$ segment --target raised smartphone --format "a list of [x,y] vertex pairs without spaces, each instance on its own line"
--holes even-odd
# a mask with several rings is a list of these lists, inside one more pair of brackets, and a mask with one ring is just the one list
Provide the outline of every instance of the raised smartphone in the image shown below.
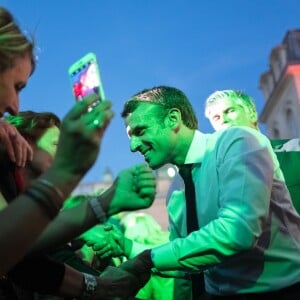
[[103,87],[100,76],[99,68],[97,62],[96,56],[94,53],[90,52],[72,64],[69,68],[68,72],[71,82],[72,90],[76,101],[82,101],[88,96],[92,94],[96,94],[101,102],[106,99],[105,98]]

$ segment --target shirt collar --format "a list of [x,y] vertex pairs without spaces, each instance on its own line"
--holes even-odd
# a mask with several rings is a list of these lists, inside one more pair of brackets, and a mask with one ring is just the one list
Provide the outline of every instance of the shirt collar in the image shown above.
[[186,157],[185,160],[184,164],[188,164],[201,163],[203,159],[204,155],[206,151],[207,137],[208,139],[209,134],[204,134],[200,131],[196,130],[191,144]]

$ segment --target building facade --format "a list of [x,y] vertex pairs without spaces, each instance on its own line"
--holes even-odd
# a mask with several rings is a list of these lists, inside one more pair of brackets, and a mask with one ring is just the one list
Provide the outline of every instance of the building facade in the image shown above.
[[265,124],[268,137],[272,139],[282,139],[295,138],[300,136],[300,50],[300,29],[289,30],[286,34],[281,44],[272,49],[269,58],[269,69],[261,75],[259,83],[265,100],[265,105],[261,113],[259,120],[260,122]]

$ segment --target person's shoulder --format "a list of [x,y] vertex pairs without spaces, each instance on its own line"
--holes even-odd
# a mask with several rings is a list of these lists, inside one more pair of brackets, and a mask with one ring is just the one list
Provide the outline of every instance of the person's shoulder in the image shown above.
[[217,136],[218,143],[224,143],[231,144],[238,140],[241,140],[245,142],[243,143],[254,144],[258,144],[256,145],[271,147],[270,141],[269,141],[268,137],[257,130],[246,126],[234,126],[229,128],[222,130],[218,132],[218,138]]
[[259,131],[253,128],[251,128],[247,126],[233,126],[219,131],[214,134],[219,134],[219,137],[226,136],[224,137],[229,138],[230,136],[234,137],[243,136],[245,137],[250,136],[261,137],[265,139],[266,138],[268,138]]

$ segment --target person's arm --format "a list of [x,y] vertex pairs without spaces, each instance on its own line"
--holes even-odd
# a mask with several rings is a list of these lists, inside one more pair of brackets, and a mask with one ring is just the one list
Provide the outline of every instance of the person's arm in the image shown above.
[[[1,245],[0,250],[0,274],[6,274],[32,247],[37,238],[58,212],[63,202],[94,163],[98,155],[101,140],[106,129],[113,114],[110,109],[111,103],[107,101],[99,104],[91,112],[87,113],[88,105],[92,103],[92,100],[78,102],[64,119],[62,123],[60,139],[57,152],[53,164],[47,172],[39,179],[29,186],[28,190],[18,197],[9,205],[0,212],[0,241]],[[97,120],[100,122],[95,124],[93,120]],[[88,156],[84,155],[89,152]],[[81,157],[85,157],[84,161]]]
[[143,280],[130,272],[126,270],[110,266],[108,266],[99,277],[84,273],[79,274],[76,270],[66,268],[66,275],[58,294],[65,297],[69,293],[68,297],[73,297],[81,299],[101,300],[114,299],[131,299],[138,291],[149,279],[147,276],[142,276]]
[[84,277],[82,273],[67,265],[65,265],[65,271],[64,276],[58,291],[57,294],[59,296],[75,298],[77,298],[81,297],[85,288],[84,283]]
[[[36,243],[33,250],[38,251],[61,244],[67,240],[75,238],[91,227],[99,223],[107,221],[108,217],[122,211],[140,209],[149,207],[152,203],[155,197],[156,185],[155,178],[150,168],[143,164],[125,170],[121,172],[111,187],[99,196],[91,196],[90,200],[85,201],[76,207],[62,210],[39,238]],[[92,205],[91,201],[95,202]]]
[[18,286],[28,291],[69,298],[84,299],[100,299],[107,300],[110,292],[117,288],[117,292],[119,296],[124,296],[126,300],[129,293],[125,286],[129,284],[135,286],[136,278],[126,271],[114,268],[106,270],[103,278],[89,274],[81,272],[65,264],[55,261],[44,255],[34,255],[32,256],[28,256],[15,266],[8,274],[8,278],[14,282]]
[[8,278],[18,286],[26,290],[43,294],[67,296],[75,297],[80,296],[83,290],[83,274],[69,266],[51,259],[45,255],[35,255],[31,256],[27,256],[20,262],[7,274]]

